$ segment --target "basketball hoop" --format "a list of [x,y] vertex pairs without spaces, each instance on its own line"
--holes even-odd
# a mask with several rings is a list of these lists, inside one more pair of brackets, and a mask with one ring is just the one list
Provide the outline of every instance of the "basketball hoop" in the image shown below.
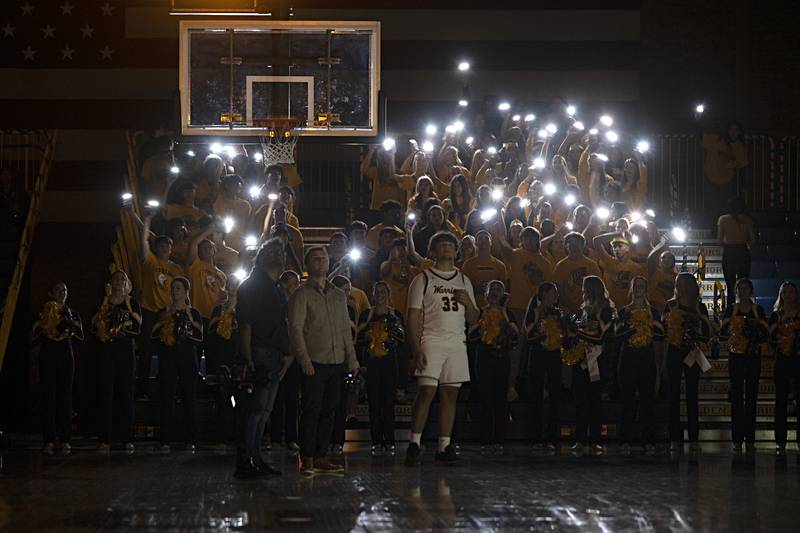
[[291,117],[276,118],[255,120],[253,125],[267,129],[266,135],[261,135],[260,140],[264,156],[265,165],[280,164],[294,164],[295,161],[294,156],[298,137],[296,129],[302,125],[302,119]]

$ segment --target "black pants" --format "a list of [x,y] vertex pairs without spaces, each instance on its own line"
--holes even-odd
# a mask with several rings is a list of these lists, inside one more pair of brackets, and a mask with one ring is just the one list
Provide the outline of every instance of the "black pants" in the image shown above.
[[137,389],[139,394],[145,393],[145,384],[150,376],[152,355],[155,355],[156,349],[156,344],[151,337],[152,329],[158,318],[158,313],[146,309],[142,309],[142,333],[138,338],[137,365],[136,369]]
[[[789,392],[793,387],[794,391],[795,402],[800,406],[800,357],[796,355],[792,356],[777,355],[775,359],[774,371],[775,387],[775,419],[774,423],[775,441],[779,444],[787,444],[787,405]],[[796,439],[800,442],[800,416],[796,416]]]
[[757,407],[758,385],[761,371],[761,357],[756,355],[737,354],[731,353],[728,361],[730,381],[732,439],[734,443],[741,443],[745,440],[749,443],[754,443],[755,439],[756,411]]
[[187,343],[169,347],[162,346],[159,355],[159,379],[161,399],[161,418],[160,439],[162,444],[169,444],[174,437],[174,411],[175,395],[180,382],[181,400],[184,417],[184,441],[188,444],[194,443],[196,436],[196,423],[195,406],[198,368],[196,350],[195,346]]
[[112,440],[113,414],[113,407],[116,401],[119,416],[118,427],[120,440],[125,443],[133,442],[134,406],[135,357],[133,339],[128,338],[108,343],[102,343],[99,358],[99,392],[98,435],[101,442],[109,444]]
[[581,368],[580,364],[573,365],[572,387],[576,410],[576,427],[575,434],[577,442],[594,444],[600,442],[601,434],[602,415],[601,392],[602,386],[600,381],[591,382],[589,370]]
[[[209,332],[207,336],[206,369],[207,375],[219,375],[223,365],[231,369],[236,362],[237,351],[235,338],[229,339],[220,338],[216,333]],[[231,393],[220,387],[215,391],[215,436],[221,442],[231,441],[235,439],[235,431],[236,419],[235,410],[231,402]]]
[[510,364],[510,356],[506,353],[501,355],[495,350],[479,344],[477,350],[476,373],[478,377],[478,387],[481,407],[480,416],[480,424],[481,444],[503,444],[507,427],[508,402],[507,398]]
[[397,382],[397,355],[391,354],[384,357],[370,357],[366,363],[366,383],[368,398],[372,445],[395,445],[395,390]]
[[42,341],[40,353],[40,378],[43,395],[43,439],[45,443],[53,443],[57,438],[63,443],[69,443],[71,438],[72,420],[72,392],[74,372],[74,360],[71,341],[67,340],[57,342],[46,339]]
[[751,255],[749,250],[745,244],[738,245],[723,245],[722,268],[727,290],[727,305],[730,306],[735,303],[735,285],[737,280],[741,278],[747,278],[750,276],[751,262]]
[[312,376],[302,375],[301,447],[301,456],[318,458],[326,456],[332,433],[336,409],[340,402],[345,370],[344,364],[325,364],[313,363],[315,372]]
[[639,419],[641,426],[641,439],[643,444],[654,443],[654,429],[653,396],[655,387],[656,373],[655,354],[652,346],[644,348],[633,348],[626,345],[623,349],[619,363],[619,380],[621,387],[621,397],[623,405],[620,429],[621,442],[631,443],[633,439],[634,421],[636,417],[637,405],[636,401],[638,393],[639,406]]
[[[543,441],[555,443],[559,439],[560,411],[562,380],[562,371],[560,350],[546,351],[540,348],[534,348],[531,353],[530,362],[531,400],[532,405],[531,426],[532,441],[537,444]],[[545,381],[547,382],[548,400],[546,422],[543,421],[543,415],[544,389]]]
[[348,397],[349,395],[345,388],[344,382],[341,383],[339,400],[335,410],[333,430],[331,436],[330,443],[343,446],[346,439],[346,429],[348,402]]
[[272,443],[289,442],[298,442],[298,422],[301,372],[298,364],[295,360],[288,369],[286,374],[280,384],[274,404],[270,420],[270,438]]
[[683,442],[683,430],[680,418],[681,386],[681,376],[685,376],[686,384],[685,388],[688,431],[689,441],[694,442],[699,441],[699,413],[698,390],[700,371],[699,365],[694,364],[690,367],[686,366],[683,361],[689,352],[668,344],[666,362],[669,384],[669,440],[675,442]]

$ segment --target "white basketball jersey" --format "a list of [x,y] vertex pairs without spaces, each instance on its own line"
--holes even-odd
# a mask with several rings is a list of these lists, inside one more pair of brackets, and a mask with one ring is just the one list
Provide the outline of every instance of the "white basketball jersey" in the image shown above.
[[465,308],[455,299],[455,290],[460,289],[465,290],[474,305],[475,301],[472,285],[469,279],[457,269],[447,272],[430,268],[416,276],[409,289],[408,308],[422,309],[422,342],[441,341],[455,341],[466,342],[466,329]]

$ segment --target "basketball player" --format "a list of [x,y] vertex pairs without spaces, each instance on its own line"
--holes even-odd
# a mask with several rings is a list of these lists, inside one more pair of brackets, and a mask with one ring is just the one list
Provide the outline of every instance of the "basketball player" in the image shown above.
[[417,275],[409,288],[407,325],[416,374],[418,378],[419,391],[412,410],[411,439],[406,456],[406,465],[413,466],[420,464],[421,460],[420,442],[431,402],[438,388],[440,400],[438,452],[434,456],[437,463],[452,464],[459,461],[454,448],[449,442],[455,416],[456,402],[461,384],[470,380],[466,345],[466,323],[474,323],[480,318],[470,280],[454,266],[458,241],[452,233],[438,232],[430,239],[429,246],[436,258],[434,266]]

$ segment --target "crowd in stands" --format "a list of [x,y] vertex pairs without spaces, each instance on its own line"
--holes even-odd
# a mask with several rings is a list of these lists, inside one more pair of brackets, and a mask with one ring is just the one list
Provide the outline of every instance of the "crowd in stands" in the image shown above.
[[[360,170],[372,183],[372,209],[380,213],[380,222],[371,226],[358,220],[331,234],[325,250],[327,279],[346,296],[352,337],[366,380],[374,455],[394,454],[394,404],[405,400],[412,363],[405,332],[410,282],[436,262],[432,238],[447,232],[459,241],[455,265],[470,279],[481,318],[469,330],[470,399],[480,403],[481,443],[486,454],[503,450],[508,403],[520,397],[532,401],[530,439],[541,449],[554,449],[559,437],[562,378],[566,378],[577,408],[575,451],[603,452],[600,427],[605,400],[618,397],[624,404],[619,440],[630,451],[638,407],[641,443],[654,452],[653,402],[659,389],[668,398],[670,449],[677,452],[684,437],[680,416],[683,377],[691,448],[698,446],[698,381],[719,339],[729,343],[734,445],[753,447],[761,349],[771,343],[776,360],[776,442],[785,448],[787,395],[791,380],[800,377],[796,337],[800,322],[796,286],[784,283],[771,319],[756,302],[743,262],[754,231],[738,200],[720,221],[719,237],[724,245],[736,247],[736,272],[728,281],[728,306],[715,323],[700,297],[697,277],[677,270],[668,235],[659,234],[647,197],[646,145],[614,129],[611,116],[585,126],[558,101],[544,118],[504,112],[497,128],[468,135],[463,123],[450,124],[436,140],[433,127],[406,147],[392,141],[370,147]],[[103,345],[118,361],[103,372],[104,381],[118,381],[133,406],[133,338],[138,339],[138,377],[141,395],[153,352],[159,355],[162,451],[169,451],[176,384],[181,383],[187,445],[194,447],[194,378],[202,349],[209,375],[237,362],[237,290],[264,242],[281,242],[286,268],[276,281],[289,303],[289,329],[294,328],[292,306],[315,249],[307,250],[294,204],[300,178],[289,166],[269,165],[254,153],[212,145],[176,150],[169,138],[159,137],[142,148],[140,170],[141,201],[154,200],[141,224],[142,286],[132,287],[123,272],[112,278],[109,293],[93,322],[97,335],[113,332]],[[297,451],[298,383],[310,375],[290,353],[280,369],[283,379],[270,428],[272,439]],[[68,345],[81,331],[80,318],[66,311],[66,286],[58,284],[38,326],[48,344]],[[60,402],[66,401],[61,385],[72,371],[66,362],[55,371],[45,441],[51,449],[57,438],[69,444]],[[330,440],[335,452],[341,452],[352,395],[342,394]],[[125,416],[124,442],[132,448],[131,414]],[[61,310],[64,320],[53,326],[52,310]],[[111,443],[107,422],[101,436],[104,447]],[[220,426],[230,424],[230,415],[221,415]]]

